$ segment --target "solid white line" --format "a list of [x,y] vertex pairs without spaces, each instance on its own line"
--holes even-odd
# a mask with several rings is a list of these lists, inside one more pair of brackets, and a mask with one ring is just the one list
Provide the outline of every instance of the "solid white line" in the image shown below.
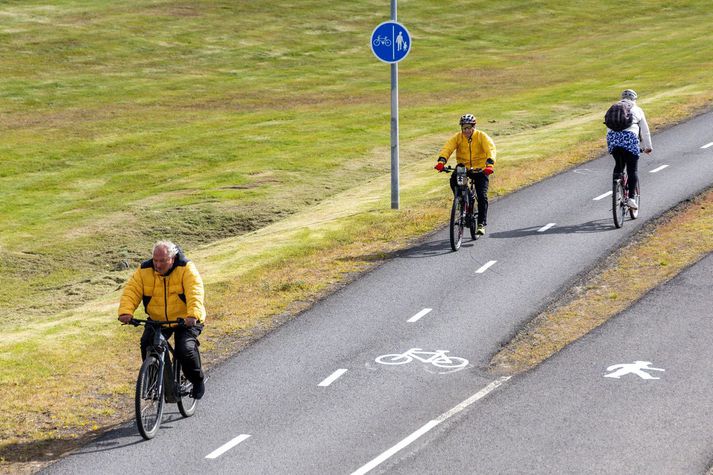
[[351,475],[362,475],[367,473],[404,448],[416,440],[422,435],[440,423],[440,421],[435,420],[431,420],[423,426],[413,433],[360,468],[352,473]]
[[664,169],[668,167],[670,165],[663,165],[659,167],[650,171],[650,173],[655,173]]
[[407,322],[412,323],[418,321],[419,319],[427,314],[433,310],[430,308],[425,308],[419,312],[415,315],[408,319]]
[[209,459],[213,459],[217,458],[225,452],[229,450],[248,438],[251,436],[248,434],[241,434],[241,435],[233,439],[219,448],[207,455],[205,458]]
[[486,270],[497,262],[496,260],[491,260],[485,264],[477,270],[476,269],[476,273],[484,273]]
[[492,382],[478,392],[448,411],[437,418],[435,421],[442,422],[459,412],[460,412],[489,393],[496,389],[510,379],[510,376],[504,376]]
[[404,439],[369,462],[350,475],[363,475],[370,471],[416,440],[421,436],[442,422],[446,420],[480,399],[510,379],[510,375],[495,380],[475,394],[435,419],[430,421]]
[[612,191],[609,191],[605,193],[594,198],[593,200],[600,200],[606,197],[611,195],[612,193]]
[[710,147],[713,146],[713,142],[709,142],[711,143],[706,144],[701,147],[701,149],[705,149]]
[[552,227],[556,225],[556,223],[550,223],[546,225],[539,229],[538,230],[537,232],[544,232],[551,228]]
[[334,372],[327,378],[322,381],[317,385],[324,387],[328,386],[332,383],[347,371],[347,369],[339,369]]

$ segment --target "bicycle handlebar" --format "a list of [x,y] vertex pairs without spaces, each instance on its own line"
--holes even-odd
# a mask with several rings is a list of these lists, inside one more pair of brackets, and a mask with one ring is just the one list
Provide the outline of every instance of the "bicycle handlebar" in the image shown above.
[[179,326],[185,325],[185,320],[182,318],[172,321],[161,321],[145,319],[138,319],[132,318],[127,324],[135,326],[139,326],[143,324],[145,325],[147,324],[161,326],[175,324]]
[[[450,166],[445,167],[438,173],[443,172],[449,173],[455,170],[455,168],[449,165]],[[484,169],[480,168],[467,168],[466,166],[466,171],[472,171],[476,173],[482,173]]]

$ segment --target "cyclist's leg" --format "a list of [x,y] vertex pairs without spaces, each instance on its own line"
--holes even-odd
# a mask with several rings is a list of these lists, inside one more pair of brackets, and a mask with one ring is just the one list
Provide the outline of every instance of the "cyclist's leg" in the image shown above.
[[146,325],[142,334],[140,342],[142,361],[146,359],[146,351],[148,347],[153,343],[154,332],[154,328],[149,325]]
[[639,157],[638,155],[627,152],[626,163],[627,172],[628,178],[628,197],[634,198],[636,192],[638,180],[638,165]]
[[181,363],[185,375],[188,380],[196,386],[204,381],[204,374],[202,370],[199,349],[199,344],[198,337],[202,330],[202,326],[197,325],[189,328],[177,328],[175,334],[175,352]]
[[613,172],[613,181],[619,178],[625,167],[627,162],[626,155],[628,155],[627,151],[619,147],[615,147],[611,153],[615,161],[615,166]]
[[479,172],[475,177],[475,185],[478,209],[477,223],[480,225],[487,226],[488,199],[489,178],[485,175]]
[[456,174],[457,173],[453,172],[450,177],[450,186],[452,191],[455,197],[456,181]]

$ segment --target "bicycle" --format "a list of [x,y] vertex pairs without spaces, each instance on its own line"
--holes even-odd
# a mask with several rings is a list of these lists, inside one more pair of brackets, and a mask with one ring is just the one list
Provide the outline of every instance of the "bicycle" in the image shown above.
[[180,412],[184,417],[190,417],[196,412],[197,400],[191,396],[192,384],[186,378],[182,371],[180,361],[175,356],[174,350],[162,332],[162,327],[174,324],[184,326],[184,320],[166,321],[132,319],[128,323],[135,326],[143,325],[152,327],[154,331],[153,341],[151,345],[146,348],[146,357],[143,362],[137,379],[135,397],[135,413],[138,430],[142,437],[147,440],[152,439],[157,433],[162,420],[164,402],[177,404]]
[[627,212],[628,212],[632,220],[638,217],[640,202],[640,190],[638,181],[636,187],[636,194],[634,200],[638,208],[634,209],[628,205],[628,178],[625,168],[613,181],[612,200],[612,210],[614,223],[616,228],[621,228],[624,223],[624,219]]
[[474,174],[483,172],[481,168],[473,168],[467,169],[464,164],[459,164],[454,168],[450,166],[443,168],[443,172],[449,173],[455,170],[456,176],[456,185],[450,218],[450,243],[453,251],[458,251],[462,243],[463,231],[465,227],[469,228],[472,240],[477,240],[476,226],[477,222],[477,210],[474,203],[475,191],[475,187]]

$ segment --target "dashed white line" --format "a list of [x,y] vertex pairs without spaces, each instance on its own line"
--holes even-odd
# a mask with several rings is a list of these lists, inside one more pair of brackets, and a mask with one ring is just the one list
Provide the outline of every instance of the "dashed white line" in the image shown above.
[[419,312],[406,321],[412,323],[417,321],[421,318],[433,310],[430,308],[425,308]]
[[705,149],[710,147],[713,146],[713,142],[709,142],[711,143],[706,144],[701,147],[701,149]]
[[550,223],[546,225],[537,230],[537,232],[544,232],[556,225],[556,223]]
[[605,193],[594,198],[595,201],[600,200],[606,197],[611,195],[612,193],[612,191],[609,191]]
[[209,459],[213,459],[217,458],[224,453],[237,445],[251,436],[248,434],[242,434],[227,443],[217,449],[206,456],[205,458]]
[[318,386],[325,387],[330,385],[331,384],[342,375],[346,372],[347,372],[347,369],[339,369],[334,372],[328,377],[318,384]]
[[662,165],[650,171],[650,173],[657,173],[657,172],[662,170],[668,167],[670,165]]
[[476,269],[476,273],[483,273],[489,268],[497,262],[496,260],[492,260],[481,266],[477,271]]
[[430,421],[404,439],[369,462],[350,475],[364,475],[416,440],[431,429],[469,406],[497,388],[508,380],[511,376],[504,376],[492,382],[475,394],[435,419]]

